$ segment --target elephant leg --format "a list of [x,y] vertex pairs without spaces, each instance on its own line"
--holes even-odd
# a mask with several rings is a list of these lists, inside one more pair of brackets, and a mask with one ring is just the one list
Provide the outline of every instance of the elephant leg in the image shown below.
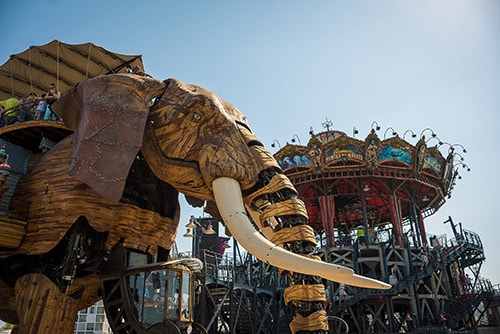
[[20,334],[69,334],[74,332],[74,326],[79,308],[79,304],[78,300],[64,294],[45,276],[41,274],[29,274],[19,278],[15,285],[17,314],[19,315],[19,327],[17,331]]
[[[280,246],[289,251],[308,257],[316,257],[309,255],[315,252],[316,242],[313,229],[307,225],[308,221],[304,206],[298,203],[297,195],[287,178],[280,174],[269,172],[263,172],[261,176],[262,183],[258,185],[259,189],[246,197],[246,205],[262,212],[257,222],[263,227],[267,224],[263,223],[270,219],[273,223],[274,234],[269,237],[273,243]],[[287,272],[291,279],[291,284],[284,292],[285,304],[292,303],[295,307],[295,316],[290,325],[291,333],[328,333],[328,323],[325,305],[326,299],[324,288],[320,277],[291,272]],[[315,260],[322,260],[317,256]]]

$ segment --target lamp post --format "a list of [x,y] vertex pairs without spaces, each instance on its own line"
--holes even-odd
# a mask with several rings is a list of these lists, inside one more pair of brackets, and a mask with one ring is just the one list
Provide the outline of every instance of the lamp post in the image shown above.
[[207,250],[218,254],[218,259],[222,258],[222,255],[226,249],[231,247],[229,243],[230,238],[226,237],[219,237],[218,228],[218,221],[212,218],[196,218],[192,215],[189,221],[186,225],[187,231],[183,236],[188,238],[192,238],[192,252],[191,256],[202,260],[202,250]]
[[[217,240],[217,233],[214,229],[214,224],[216,221],[212,218],[198,218],[198,219],[191,215],[189,222],[185,225],[188,231],[182,236],[193,238],[192,243],[192,256],[200,259],[200,252],[202,244],[202,238],[205,236],[213,236],[214,240]],[[207,241],[207,244],[211,244],[211,242]]]

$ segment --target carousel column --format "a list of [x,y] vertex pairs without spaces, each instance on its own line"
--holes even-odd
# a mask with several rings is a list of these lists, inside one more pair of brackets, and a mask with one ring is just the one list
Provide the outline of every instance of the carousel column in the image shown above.
[[[416,239],[417,243],[414,245],[419,247],[422,246],[422,235],[420,227],[420,220],[418,216],[417,209],[419,213],[421,211],[420,210],[414,200],[414,197],[412,197],[410,205],[412,206],[412,229],[414,228],[414,230],[416,235]],[[414,223],[414,227],[413,226]]]
[[409,310],[410,313],[412,317],[412,322],[414,322],[412,325],[416,326],[418,328],[422,325],[421,322],[421,315],[422,313],[420,307],[420,302],[418,296],[418,283],[414,282],[416,283],[409,285],[409,293],[411,297],[411,310]]
[[336,247],[335,239],[334,234],[335,206],[334,195],[327,195],[325,196],[320,196],[318,200],[319,201],[321,216],[322,223],[325,231],[326,237],[326,241],[327,247]]
[[395,312],[393,300],[393,296],[388,296],[387,299],[388,309],[389,311],[387,315],[389,319],[389,326],[391,333],[392,333],[396,332],[397,324],[396,325]]
[[424,219],[421,210],[419,210],[417,211],[418,217],[419,228],[421,236],[422,246],[427,247],[428,244],[427,243],[426,232],[424,223]]
[[401,236],[402,232],[402,221],[401,214],[400,205],[395,192],[396,191],[392,190],[391,212],[391,215],[393,227],[393,235],[395,235],[396,239],[396,244],[398,245],[402,245],[402,240]]
[[361,180],[359,180],[359,189],[361,201],[362,210],[363,218],[363,222],[365,233],[366,246],[368,247],[371,245],[369,229],[368,224],[367,213],[366,206],[365,193],[363,185]]

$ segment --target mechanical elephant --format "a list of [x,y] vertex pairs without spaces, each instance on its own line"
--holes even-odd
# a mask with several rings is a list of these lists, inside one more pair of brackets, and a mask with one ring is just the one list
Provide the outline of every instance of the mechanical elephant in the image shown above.
[[[74,305],[64,312],[78,310],[98,300],[98,269],[113,246],[117,244],[158,256],[171,247],[174,241],[179,219],[178,192],[185,194],[188,202],[196,206],[205,205],[205,210],[225,224],[227,230],[247,250],[261,260],[279,268],[291,277],[292,286],[285,291],[286,302],[295,302],[297,315],[290,325],[293,331],[323,332],[327,329],[322,278],[361,287],[385,289],[391,287],[384,283],[356,275],[348,268],[323,262],[312,256],[316,243],[313,229],[307,225],[307,213],[292,184],[282,173],[276,161],[253,134],[244,116],[236,108],[205,89],[173,79],[163,81],[133,74],[112,74],[91,79],[73,86],[52,108],[75,133],[60,142],[48,152],[31,162],[29,176],[20,181],[15,197],[31,203],[28,214],[26,234],[16,256],[24,256],[31,264],[3,281],[22,279],[27,272],[48,276],[66,296],[65,302]],[[93,240],[82,261],[82,254],[73,256],[72,269],[83,265],[95,269],[91,275],[81,270],[73,270],[70,281],[62,285],[61,280],[68,275],[61,269],[55,274],[38,262],[58,261],[48,256],[75,225],[76,221],[81,230],[89,227],[99,233]],[[20,315],[27,309],[22,298],[16,297],[17,313],[21,323],[29,322],[34,315]],[[3,268],[13,270],[18,257],[2,263]],[[15,318],[15,314],[0,310],[0,314]],[[17,281],[15,291],[21,293],[22,285]],[[141,204],[141,197],[147,197],[146,204]],[[30,280],[20,283],[30,286]]]

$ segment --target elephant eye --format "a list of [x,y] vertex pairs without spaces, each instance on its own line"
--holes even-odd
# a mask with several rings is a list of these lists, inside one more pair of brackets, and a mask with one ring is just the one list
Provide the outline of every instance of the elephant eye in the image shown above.
[[194,112],[192,118],[193,116],[193,120],[198,121],[199,121],[203,118],[202,117],[198,112]]

